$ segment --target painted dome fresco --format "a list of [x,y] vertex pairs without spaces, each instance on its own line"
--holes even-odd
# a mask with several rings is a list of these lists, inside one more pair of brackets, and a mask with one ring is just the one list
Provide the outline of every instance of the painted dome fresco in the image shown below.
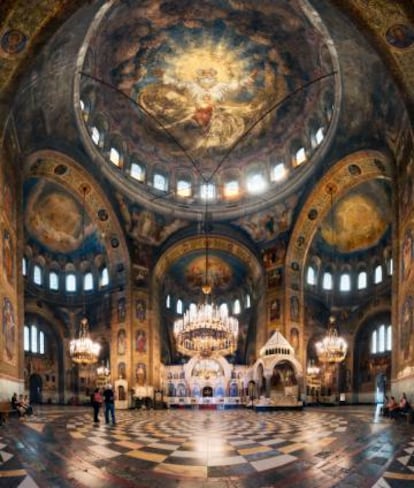
[[245,210],[261,208],[263,200],[276,202],[301,183],[314,169],[329,140],[329,133],[335,124],[338,97],[336,55],[327,31],[320,18],[307,2],[300,0],[266,1],[258,3],[239,1],[158,1],[118,2],[109,7],[103,7],[95,19],[80,59],[79,90],[80,123],[88,151],[105,159],[105,172],[114,176],[118,186],[138,200],[151,200],[161,209],[170,202],[178,203],[182,212],[203,208],[207,200],[211,208],[227,208],[222,218],[233,215],[231,208],[242,202]]

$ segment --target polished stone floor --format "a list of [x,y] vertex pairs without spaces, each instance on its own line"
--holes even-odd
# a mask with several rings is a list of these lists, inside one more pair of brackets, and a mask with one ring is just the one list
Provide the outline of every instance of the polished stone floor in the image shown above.
[[283,411],[256,413],[248,409],[213,411],[192,410],[148,411],[137,410],[117,411],[117,425],[106,425],[102,416],[99,424],[92,424],[92,409],[84,407],[35,406],[34,416],[23,422],[13,417],[0,428],[0,487],[14,488],[85,487],[145,487],[264,488],[275,487],[304,488],[353,487],[406,488],[414,486],[414,426],[402,420],[398,422],[379,417],[373,406],[310,407],[300,411]]

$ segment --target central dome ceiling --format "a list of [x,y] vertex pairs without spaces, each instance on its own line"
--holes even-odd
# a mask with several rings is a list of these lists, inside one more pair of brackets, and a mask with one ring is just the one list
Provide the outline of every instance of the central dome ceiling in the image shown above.
[[220,1],[198,2],[180,1],[116,2],[112,8],[104,7],[97,17],[87,41],[80,78],[80,121],[87,129],[84,133],[86,146],[93,155],[104,159],[103,170],[134,199],[156,202],[158,211],[167,208],[173,203],[192,212],[203,209],[207,201],[211,209],[243,206],[243,213],[279,200],[296,187],[313,171],[329,139],[328,135],[334,124],[338,95],[336,57],[332,43],[320,18],[306,1],[296,0],[252,4],[240,1]]

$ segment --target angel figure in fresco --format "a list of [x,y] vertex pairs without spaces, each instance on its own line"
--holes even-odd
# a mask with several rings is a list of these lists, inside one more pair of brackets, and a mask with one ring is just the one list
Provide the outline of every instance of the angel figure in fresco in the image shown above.
[[181,74],[174,71],[172,67],[166,71],[158,70],[156,74],[161,82],[147,85],[140,92],[138,102],[156,119],[162,121],[163,127],[169,130],[173,129],[176,136],[181,140],[186,139],[186,146],[191,145],[191,150],[207,150],[211,148],[229,148],[247,129],[246,123],[254,118],[252,114],[259,113],[264,104],[264,100],[251,100],[250,90],[253,86],[257,73],[256,69],[245,75],[240,68],[237,77],[231,68],[225,69],[221,66],[211,66],[201,66]]

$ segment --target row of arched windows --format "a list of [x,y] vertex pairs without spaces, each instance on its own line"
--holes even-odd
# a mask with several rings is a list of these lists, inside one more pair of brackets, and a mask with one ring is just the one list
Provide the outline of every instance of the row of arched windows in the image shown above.
[[371,354],[378,354],[390,351],[392,350],[392,329],[391,325],[381,324],[376,328],[372,331],[371,338]]
[[127,153],[126,144],[118,134],[111,134],[107,122],[102,114],[93,114],[93,104],[86,93],[80,99],[81,113],[86,124],[92,141],[102,152],[107,160],[115,167],[123,171],[126,176],[157,191],[174,193],[180,199],[193,198],[213,201],[219,199],[230,200],[239,198],[246,193],[252,195],[262,193],[267,190],[270,184],[276,184],[284,180],[288,175],[289,171],[307,162],[312,154],[321,144],[325,137],[327,124],[332,114],[331,106],[326,108],[325,119],[322,123],[315,119],[309,123],[308,132],[308,140],[304,141],[294,140],[288,155],[268,163],[253,163],[242,172],[234,169],[230,170],[220,179],[219,174],[215,180],[206,182],[190,171],[183,170],[173,174],[161,167],[156,165],[150,166],[142,161],[136,155]]
[[109,276],[108,267],[103,267],[97,274],[90,271],[83,273],[72,271],[63,272],[45,269],[40,264],[34,264],[29,274],[28,269],[28,263],[26,258],[23,258],[22,267],[23,276],[30,278],[34,284],[40,287],[45,287],[52,291],[63,291],[71,293],[79,291],[90,291],[104,287],[109,285]]
[[[241,300],[237,298],[229,305],[228,303],[224,302],[220,304],[220,308],[224,313],[228,314],[229,312],[234,315],[238,315],[242,313],[242,305]],[[179,297],[175,302],[175,313],[178,315],[183,315],[185,311],[184,308],[184,302]],[[244,301],[243,309],[249,309],[251,306],[251,298],[249,294],[247,294]],[[167,309],[171,309],[172,305],[172,299],[169,293],[166,298],[165,304]],[[195,305],[194,303],[190,303],[189,306]]]
[[347,270],[342,272],[337,276],[329,269],[324,270],[322,273],[318,273],[316,266],[312,265],[308,266],[306,276],[306,283],[310,286],[320,287],[324,290],[328,291],[338,289],[342,292],[348,292],[354,289],[361,290],[367,289],[369,283],[376,285],[383,282],[385,273],[391,276],[393,271],[391,258],[386,264],[386,271],[384,271],[384,265],[379,264],[373,269],[373,273],[369,276],[366,270],[360,270],[356,273],[351,270]]
[[31,324],[33,325],[24,325],[24,351],[43,355],[45,354],[45,336],[44,332],[37,327],[38,326]]

